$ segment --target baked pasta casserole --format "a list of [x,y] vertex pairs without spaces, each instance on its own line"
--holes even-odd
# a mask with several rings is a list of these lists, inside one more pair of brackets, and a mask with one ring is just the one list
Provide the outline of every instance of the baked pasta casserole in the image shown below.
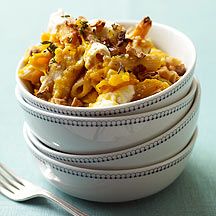
[[127,30],[123,25],[103,20],[99,20],[89,21],[83,17],[74,18],[60,10],[50,16],[50,18],[47,32],[42,33],[40,43],[28,49],[24,57],[22,66],[18,72],[19,76],[28,87],[32,94],[41,99],[57,104],[69,106],[88,107],[103,107],[116,105],[126,103],[144,98],[162,91],[180,79],[186,70],[184,64],[178,59],[173,57],[154,46],[154,43],[146,36],[151,28],[152,22],[149,17],[145,17],[132,28]]

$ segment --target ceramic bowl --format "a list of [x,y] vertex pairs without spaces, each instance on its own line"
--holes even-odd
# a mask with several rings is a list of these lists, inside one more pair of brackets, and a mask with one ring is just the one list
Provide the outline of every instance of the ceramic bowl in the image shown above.
[[114,151],[127,148],[131,146],[135,146],[161,134],[177,123],[187,113],[191,106],[196,92],[197,82],[194,80],[191,90],[184,98],[173,104],[163,108],[154,111],[133,115],[113,117],[95,118],[97,117],[79,117],[56,114],[39,109],[27,103],[22,97],[17,88],[16,95],[20,105],[24,111],[24,116],[27,123],[30,127],[33,133],[45,144],[54,149],[64,152],[78,154],[95,154]]
[[66,193],[76,197],[88,200],[102,202],[120,202],[138,199],[157,193],[172,183],[181,173],[184,169],[191,153],[196,137],[196,132],[190,142],[183,150],[173,157],[169,159],[151,166],[147,166],[136,169],[114,170],[102,170],[86,169],[68,165],[50,158],[41,152],[29,141],[28,144],[30,150],[39,164],[39,167],[44,177],[55,186]]
[[[196,60],[196,52],[193,44],[189,38],[185,35],[177,30],[168,26],[156,23],[153,23],[152,29],[149,31],[149,36],[155,44],[158,47],[168,53],[172,56],[176,57],[182,60],[186,66],[187,70],[181,79],[168,88],[161,92],[143,99],[132,102],[111,107],[101,108],[72,107],[54,104],[40,99],[31,94],[26,87],[23,82],[19,79],[18,75],[18,71],[22,64],[22,59],[18,65],[16,73],[16,80],[22,95],[28,103],[40,109],[55,113],[76,116],[108,116],[125,115],[137,113],[141,113],[153,110],[167,106],[177,101],[185,96],[190,88]],[[138,22],[119,22],[127,28],[133,26]]]
[[37,137],[32,134],[30,127],[26,123],[24,126],[24,131],[26,142],[31,142],[44,154],[51,158],[69,165],[73,165],[85,168],[102,169],[128,169],[141,167],[154,164],[169,158],[181,151],[188,143],[192,136],[195,130],[197,122],[198,116],[199,107],[200,99],[200,89],[198,86],[196,97],[193,104],[191,108],[188,112],[177,124],[167,131],[159,136],[147,142],[139,144],[139,145],[119,151],[108,153],[92,155],[80,155],[68,154],[60,152],[50,148],[40,141]]

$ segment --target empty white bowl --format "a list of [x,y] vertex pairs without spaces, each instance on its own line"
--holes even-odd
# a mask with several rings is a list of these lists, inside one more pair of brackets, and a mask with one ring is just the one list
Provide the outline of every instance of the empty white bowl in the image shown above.
[[147,142],[139,144],[134,147],[129,148],[119,151],[109,153],[90,155],[82,155],[68,154],[60,152],[50,148],[41,142],[37,137],[32,134],[31,129],[26,123],[24,126],[24,131],[26,142],[31,142],[44,154],[51,158],[69,165],[73,165],[86,168],[101,169],[128,169],[141,167],[154,164],[167,159],[171,157],[179,152],[187,145],[193,134],[195,130],[197,122],[200,100],[200,86],[198,86],[195,99],[193,104],[191,108],[188,112],[177,124],[167,131],[159,136]]
[[50,158],[41,152],[30,142],[27,143],[31,151],[38,163],[42,173],[45,178],[59,189],[73,196],[87,200],[103,202],[120,202],[133,200],[145,197],[160,191],[172,183],[181,173],[184,169],[193,148],[196,137],[196,132],[191,141],[183,150],[173,157],[169,159],[151,166],[142,167],[137,169],[113,170],[97,170],[80,168],[62,163]]
[[[157,47],[163,50],[168,53],[172,56],[179,58],[186,66],[186,72],[181,79],[168,88],[156,94],[143,99],[124,104],[119,105],[111,107],[99,108],[73,107],[54,104],[40,99],[31,94],[20,78],[18,76],[18,71],[22,63],[22,59],[18,65],[16,73],[16,80],[22,95],[29,104],[38,108],[51,112],[68,115],[79,116],[108,116],[125,115],[144,112],[153,110],[167,106],[177,101],[185,96],[190,88],[192,82],[192,78],[196,61],[196,52],[193,44],[189,38],[185,35],[177,30],[168,26],[156,23],[154,23],[148,35],[152,40]],[[138,22],[119,22],[127,28],[135,25]]]
[[133,115],[113,117],[102,117],[98,118],[94,117],[79,117],[56,114],[39,109],[27,103],[22,97],[18,89],[16,91],[16,97],[24,111],[24,116],[27,123],[30,127],[33,133],[45,144],[54,149],[64,152],[78,154],[94,154],[115,151],[137,145],[153,138],[161,134],[172,127],[174,125],[189,111],[194,98],[197,86],[196,79],[194,81],[190,91],[184,98],[173,104],[163,108],[149,112]]

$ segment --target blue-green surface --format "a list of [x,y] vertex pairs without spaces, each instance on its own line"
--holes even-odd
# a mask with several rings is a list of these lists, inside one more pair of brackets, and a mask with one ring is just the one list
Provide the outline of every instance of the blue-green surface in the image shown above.
[[[165,0],[138,1],[134,0],[85,1],[63,0],[27,0],[0,0],[0,61],[1,65],[0,94],[0,139],[0,161],[6,164],[13,169],[20,175],[31,181],[48,189],[84,210],[90,215],[127,215],[167,216],[171,215],[184,216],[202,215],[211,216],[216,215],[216,153],[215,139],[216,129],[215,124],[216,120],[215,113],[216,100],[215,93],[215,76],[216,48],[215,44],[216,34],[216,0],[183,0],[179,1]],[[155,21],[173,26],[186,33],[194,41],[197,51],[198,59],[195,73],[201,81],[202,91],[202,97],[199,121],[199,133],[193,153],[187,167],[181,176],[169,187],[160,193],[145,199],[121,204],[102,204],[80,200],[66,195],[58,191],[43,180],[28,150],[23,138],[22,131],[23,120],[21,111],[17,104],[14,94],[15,82],[15,69],[19,59],[27,47],[39,40],[40,34],[46,27],[49,14],[59,8],[61,8],[75,16],[83,15],[89,18],[123,19],[140,19],[147,14]],[[20,215],[25,216],[68,215],[63,210],[44,200],[40,199],[33,200],[27,203],[15,203],[0,195],[0,216],[9,216]]]

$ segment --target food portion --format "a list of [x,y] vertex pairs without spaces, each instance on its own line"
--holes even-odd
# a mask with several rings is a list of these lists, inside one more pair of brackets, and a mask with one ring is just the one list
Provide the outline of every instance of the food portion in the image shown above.
[[18,72],[19,77],[23,80],[33,94],[37,97],[52,103],[69,106],[88,107],[102,107],[113,106],[141,99],[157,93],[167,88],[180,79],[186,70],[184,64],[178,59],[171,56],[154,46],[153,42],[146,36],[151,28],[152,22],[150,18],[146,17],[139,22],[130,30],[119,24],[103,20],[88,21],[85,17],[74,18],[60,10],[51,15],[47,32],[42,33],[40,44],[34,46],[28,49],[24,57],[23,64]]

